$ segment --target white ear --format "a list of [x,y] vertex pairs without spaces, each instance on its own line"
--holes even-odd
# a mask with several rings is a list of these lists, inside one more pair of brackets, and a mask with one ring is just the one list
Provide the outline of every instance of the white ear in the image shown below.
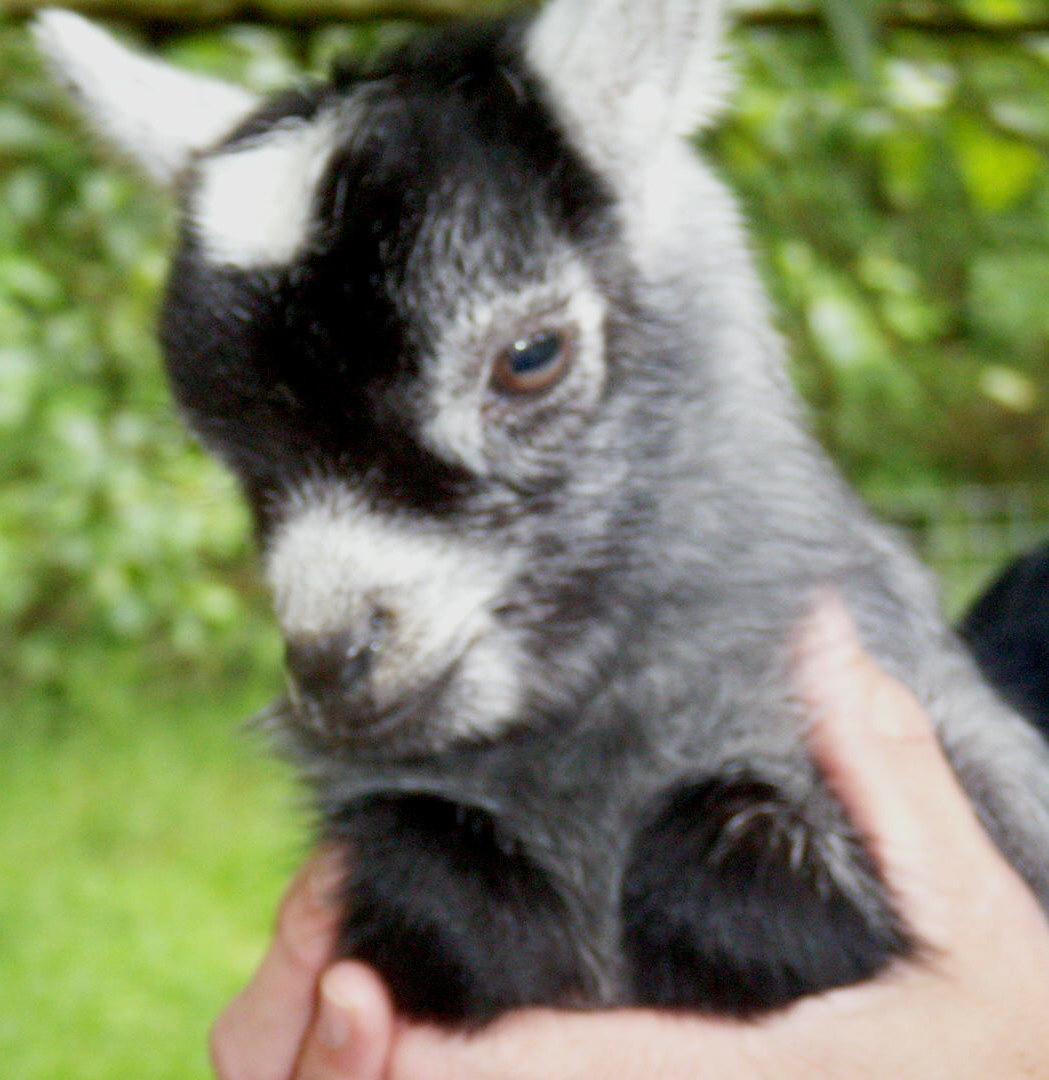
[[153,179],[170,185],[195,153],[208,149],[248,117],[257,105],[257,99],[245,90],[208,77],[180,71],[163,62],[145,57],[122,46],[112,36],[75,14],[49,9],[36,18],[33,30],[38,46],[56,74],[83,110],[90,123],[112,145],[138,162]]
[[528,60],[549,87],[557,105],[571,124],[576,138],[581,139],[600,165],[637,167],[637,155],[652,154],[665,139],[690,135],[717,116],[732,83],[722,56],[725,0],[550,0],[531,27],[527,43]]

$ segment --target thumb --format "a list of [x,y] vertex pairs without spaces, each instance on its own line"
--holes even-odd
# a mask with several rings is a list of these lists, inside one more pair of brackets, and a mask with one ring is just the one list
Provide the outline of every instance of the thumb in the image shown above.
[[340,962],[329,969],[321,979],[315,1020],[305,1040],[294,1080],[381,1080],[385,1075],[394,1029],[394,1014],[389,997],[378,975],[366,966],[351,962]]
[[829,782],[841,797],[892,888],[919,931],[937,924],[942,916],[943,883],[954,880],[959,865],[990,870],[1001,862],[943,753],[929,714],[908,689],[878,666],[865,651],[852,620],[839,597],[824,597],[802,631],[799,680],[812,717],[811,745]]

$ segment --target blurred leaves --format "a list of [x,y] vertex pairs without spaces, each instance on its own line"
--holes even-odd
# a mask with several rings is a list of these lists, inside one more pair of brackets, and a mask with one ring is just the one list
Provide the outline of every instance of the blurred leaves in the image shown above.
[[[1045,481],[1049,464],[1049,33],[1002,34],[1010,22],[1045,19],[1044,0],[823,0],[819,9],[801,2],[749,0],[748,12],[786,15],[752,22],[736,34],[741,84],[731,119],[707,145],[744,201],[796,361],[797,380],[815,407],[821,435],[860,484]],[[154,653],[160,662],[255,661],[276,651],[268,618],[253,584],[247,522],[231,482],[187,442],[169,402],[152,331],[172,225],[169,206],[131,175],[105,162],[44,79],[20,27],[0,23],[0,636],[0,668],[13,679],[58,685],[70,643],[95,634]],[[160,36],[173,61],[267,90],[326,66],[337,52],[378,50],[405,34],[404,23],[374,22],[293,32],[254,25]],[[913,29],[917,14],[935,26],[959,25],[941,33]]]
[[979,115],[963,113],[955,118],[952,127],[952,139],[962,177],[971,200],[981,209],[990,213],[1002,212],[1019,203],[1031,192],[1045,164],[1044,156],[1027,142],[998,132],[986,126]]
[[856,77],[864,83],[868,83],[874,78],[877,46],[876,37],[882,0],[823,0],[823,8],[832,34],[842,56],[851,67]]
[[[743,67],[738,108],[713,147],[746,203],[796,359],[798,379],[815,406],[823,438],[860,484],[1045,482],[1049,475],[1049,331],[1045,298],[1049,294],[1049,36],[1008,38],[971,31],[936,34],[900,27],[910,4],[861,5],[872,44],[874,83],[862,83],[854,76],[855,58],[815,23],[794,23],[787,32],[770,25],[737,34]],[[1040,4],[973,2],[924,4],[921,11],[945,23],[953,17],[993,21],[1046,17]]]
[[243,657],[256,655],[269,641],[242,590],[234,591],[250,559],[245,518],[230,481],[187,444],[169,402],[153,332],[156,303],[162,289],[171,215],[168,206],[135,178],[104,165],[47,85],[20,32],[0,29],[0,64],[5,84],[0,106],[0,387],[0,672],[44,684],[60,682],[69,644],[90,635],[134,642],[164,658],[201,657],[218,646]]

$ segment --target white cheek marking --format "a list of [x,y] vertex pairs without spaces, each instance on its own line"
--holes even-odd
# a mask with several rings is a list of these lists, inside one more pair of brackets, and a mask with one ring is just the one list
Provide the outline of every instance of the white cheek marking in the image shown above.
[[515,651],[490,613],[504,593],[512,566],[506,557],[497,558],[464,540],[369,512],[351,493],[337,487],[308,491],[274,537],[264,561],[281,630],[291,640],[353,632],[365,626],[377,606],[391,615],[387,635],[374,660],[371,691],[378,705],[389,704],[461,661],[454,698],[456,723],[464,730],[490,730],[492,715],[508,716],[518,699]]
[[204,160],[200,168],[199,185],[191,200],[191,216],[207,258],[213,263],[247,270],[285,265],[295,259],[311,240],[314,200],[319,183],[334,151],[339,128],[339,114],[329,111],[310,121],[288,121],[257,139]]

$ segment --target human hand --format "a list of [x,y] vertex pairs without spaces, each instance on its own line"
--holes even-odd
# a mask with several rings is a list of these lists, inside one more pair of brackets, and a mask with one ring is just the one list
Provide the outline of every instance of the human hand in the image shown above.
[[344,868],[340,852],[321,849],[308,860],[293,879],[281,903],[270,948],[249,984],[232,1000],[215,1023],[211,1036],[211,1056],[219,1080],[320,1080],[382,1075],[393,1027],[393,1012],[379,977],[360,964],[340,964],[325,972],[330,959],[339,916],[334,900]]
[[[943,756],[928,719],[914,697],[865,656],[841,604],[823,604],[803,634],[799,680],[813,717],[812,744],[829,781],[841,795],[923,949],[870,983],[810,998],[756,1023],[632,1010],[572,1014],[537,1008],[509,1015],[476,1036],[457,1035],[397,1020],[378,977],[361,965],[340,962],[324,974],[315,1014],[309,992],[323,965],[297,964],[298,988],[290,995],[299,1009],[266,1031],[266,1038],[290,1046],[292,1028],[303,1045],[298,1072],[221,1072],[222,1080],[547,1080],[588,1076],[676,1080],[838,1077],[859,1080],[1049,1078],[1049,927],[1032,894],[990,842]],[[269,975],[253,999],[257,1016],[276,1015],[281,1005]],[[288,952],[281,939],[296,929],[279,927],[275,952]],[[288,1058],[256,1048],[257,1057]],[[220,1022],[215,1049],[225,1041]]]

